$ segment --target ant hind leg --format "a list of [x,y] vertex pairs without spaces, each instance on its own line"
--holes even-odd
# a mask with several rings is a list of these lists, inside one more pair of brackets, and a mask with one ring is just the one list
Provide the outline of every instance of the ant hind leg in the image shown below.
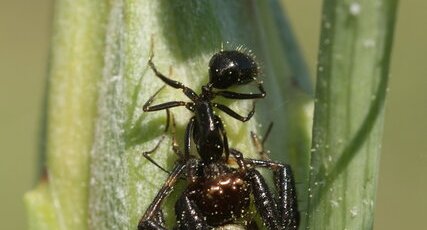
[[[148,160],[159,168],[163,171],[169,174],[170,174],[170,172],[153,160],[150,155],[154,153],[159,147],[160,145],[164,140],[169,129],[170,123],[172,123],[172,127],[173,137],[175,133],[175,123],[173,115],[172,115],[168,109],[166,109],[166,123],[164,131],[160,139],[153,149],[143,152],[142,155]],[[176,151],[174,147],[174,141],[172,147],[176,153]],[[175,136],[174,139],[175,141]]]
[[145,213],[141,218],[138,225],[138,230],[166,230],[164,223],[163,215],[161,209],[165,199],[169,196],[178,180],[183,174],[186,168],[186,164],[177,163],[172,170],[167,179],[164,183],[162,187],[159,191],[151,204],[150,204]]

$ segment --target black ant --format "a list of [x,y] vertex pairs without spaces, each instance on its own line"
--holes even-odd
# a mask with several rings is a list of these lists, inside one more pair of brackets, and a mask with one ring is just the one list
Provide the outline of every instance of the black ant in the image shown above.
[[[214,107],[222,111],[236,119],[245,122],[253,116],[255,109],[255,103],[247,116],[242,116],[226,106],[212,101],[216,96],[232,99],[251,99],[264,98],[266,94],[261,82],[256,79],[259,73],[259,69],[257,64],[251,56],[242,52],[235,50],[230,51],[221,51],[215,54],[211,59],[209,65],[209,82],[201,88],[202,92],[198,95],[191,89],[180,82],[168,78],[159,72],[152,61],[153,54],[151,54],[148,64],[155,74],[158,77],[165,83],[170,86],[178,89],[182,89],[183,93],[193,102],[175,101],[171,101],[156,105],[151,105],[154,98],[160,91],[163,87],[156,92],[143,106],[143,111],[148,112],[162,110],[167,110],[174,107],[183,106],[194,113],[187,126],[185,136],[184,155],[184,159],[190,159],[191,136],[193,138],[198,152],[204,152],[200,156],[206,163],[219,161],[224,151],[228,159],[229,153],[228,142],[223,124],[220,118],[214,114]],[[246,94],[223,90],[232,86],[248,84],[252,82],[256,82],[260,93],[253,94],[253,93]],[[149,157],[148,153],[143,156],[165,171]]]
[[[249,55],[234,51],[221,51],[213,56],[209,64],[209,83],[202,87],[202,92],[199,96],[192,90],[181,83],[170,79],[158,72],[150,58],[149,65],[156,75],[168,85],[182,90],[193,102],[173,101],[151,106],[153,99],[159,91],[148,100],[143,107],[144,111],[157,111],[179,106],[184,106],[195,114],[191,119],[186,129],[185,137],[184,156],[179,152],[174,142],[174,150],[180,157],[165,183],[139,222],[138,229],[165,229],[161,205],[163,201],[169,194],[179,178],[184,174],[187,178],[188,186],[177,202],[175,208],[178,229],[209,229],[229,223],[235,223],[249,215],[249,209],[251,193],[254,197],[255,205],[268,229],[295,229],[298,225],[298,212],[296,206],[295,188],[292,174],[289,166],[268,160],[258,160],[243,158],[243,154],[237,150],[229,148],[225,130],[221,120],[212,112],[214,107],[243,122],[249,120],[254,114],[254,106],[246,117],[241,116],[226,106],[211,101],[217,96],[234,99],[253,99],[265,97],[265,92],[261,83],[255,80],[258,74],[258,67],[256,63]],[[277,189],[279,195],[277,204],[261,175],[254,167],[265,167],[273,170]],[[259,94],[245,94],[221,90],[215,91],[212,89],[225,89],[232,86],[247,84],[254,81],[258,83]],[[191,139],[195,142],[200,159],[190,157]],[[239,168],[233,168],[228,164],[230,152]],[[147,154],[143,155],[153,162]]]

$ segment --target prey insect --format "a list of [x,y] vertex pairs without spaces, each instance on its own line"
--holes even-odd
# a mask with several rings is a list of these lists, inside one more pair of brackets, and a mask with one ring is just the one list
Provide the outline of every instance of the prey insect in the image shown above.
[[[194,158],[184,161],[178,161],[153,201],[139,222],[138,229],[166,230],[162,209],[162,204],[172,191],[174,186],[182,176],[185,176],[187,185],[175,205],[175,215],[177,220],[176,229],[210,229],[228,224],[238,224],[251,227],[251,229],[258,229],[254,220],[254,216],[250,209],[250,202],[254,202],[256,210],[259,214],[265,227],[270,230],[296,230],[299,224],[299,217],[294,179],[290,166],[269,160],[261,142],[252,132],[252,139],[260,154],[262,159],[254,159],[244,158],[242,153],[236,149],[230,148],[231,158],[238,166],[234,168],[224,156],[216,161],[207,163],[201,158]],[[275,186],[278,196],[274,197],[257,168],[266,168],[273,171]],[[173,151],[180,151],[177,147]]]

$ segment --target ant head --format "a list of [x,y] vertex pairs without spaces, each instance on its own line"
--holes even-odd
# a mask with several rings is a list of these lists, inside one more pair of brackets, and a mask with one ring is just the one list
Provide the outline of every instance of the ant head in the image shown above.
[[239,51],[235,50],[229,51],[223,51],[219,52],[212,56],[209,65],[209,80],[212,87],[220,89],[225,89],[232,86],[246,84],[250,82],[255,80],[258,74],[258,66],[254,59],[249,55]]

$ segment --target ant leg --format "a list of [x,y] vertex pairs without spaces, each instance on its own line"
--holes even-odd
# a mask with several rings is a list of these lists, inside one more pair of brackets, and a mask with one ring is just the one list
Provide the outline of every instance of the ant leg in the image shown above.
[[160,140],[153,149],[149,151],[143,152],[143,156],[149,161],[159,168],[163,171],[169,174],[170,172],[168,171],[160,165],[149,156],[151,154],[155,152],[158,148],[162,142],[165,138],[165,135],[163,135]]
[[[180,101],[170,101],[172,102],[168,102],[156,105],[151,106],[146,104],[144,105],[143,110],[145,112],[157,111],[171,108],[175,107],[184,106],[187,108],[192,108],[193,103],[191,103]],[[193,109],[188,109],[191,110]],[[151,102],[150,103],[151,105]]]
[[178,89],[182,89],[185,95],[193,101],[197,100],[198,97],[196,93],[191,89],[187,87],[182,83],[171,79],[165,76],[157,70],[152,60],[154,54],[151,54],[149,59],[148,63],[150,67],[156,76],[162,80],[163,82],[172,87]]
[[208,225],[199,208],[195,203],[195,202],[190,199],[187,194],[183,194],[176,203],[175,207],[175,211],[177,218],[177,229],[182,230],[192,229],[199,230],[209,230],[214,228]]
[[138,225],[138,230],[144,230],[148,229],[157,230],[166,230],[166,228],[161,225],[161,219],[159,222],[159,215],[161,215],[161,206],[164,200],[171,192],[174,186],[186,168],[186,164],[180,164],[175,165],[169,176],[146,211],[144,215],[141,218]]
[[254,114],[255,110],[255,103],[253,103],[253,106],[251,110],[246,117],[244,117],[238,114],[234,111],[228,107],[224,105],[216,103],[212,103],[213,106],[219,109],[227,114],[232,117],[243,122],[245,122],[249,120]]
[[258,83],[258,88],[260,92],[260,93],[255,94],[249,93],[250,94],[242,93],[238,93],[230,91],[219,91],[215,92],[215,95],[221,96],[225,98],[232,99],[240,99],[244,100],[247,99],[255,99],[264,98],[266,95],[266,93],[261,83]]
[[298,228],[300,221],[300,216],[298,211],[296,191],[294,177],[291,169],[289,165],[284,165],[274,172],[275,183],[278,190],[279,197],[278,201],[279,207],[279,211],[282,218],[282,223],[285,229],[294,230]]
[[184,106],[191,111],[193,111],[194,103],[181,101],[173,101],[160,104],[156,105],[151,105],[155,97],[165,86],[163,86],[152,96],[151,96],[143,106],[143,110],[144,112],[148,112],[162,110],[180,106]]
[[267,160],[244,159],[245,163],[257,167],[269,168],[273,171],[275,184],[278,194],[278,207],[280,215],[279,219],[283,221],[282,224],[286,230],[287,229],[294,230],[298,228],[300,220],[299,212],[298,212],[296,192],[295,182],[291,168],[289,165]]
[[[247,174],[249,177],[253,187],[253,191],[257,208],[266,225],[275,226],[276,224],[266,217],[273,215],[276,211],[276,220],[283,220],[280,224],[285,229],[294,230],[298,228],[300,218],[297,205],[297,201],[295,183],[292,171],[289,165],[279,163],[269,160],[259,160],[244,158],[242,153],[235,149],[230,149],[231,154],[235,157],[237,161],[243,160],[245,167],[248,165],[255,167],[259,167],[268,168],[273,171],[275,184],[278,194],[278,207],[270,207],[269,202],[276,203],[261,175],[254,169],[249,169]],[[261,143],[260,144],[259,140],[254,133],[257,141],[255,145],[259,148],[261,148],[259,152],[263,154],[267,157]],[[262,194],[266,193],[258,203],[257,205],[257,194]],[[266,132],[264,140],[266,140],[270,131],[271,131],[272,123]],[[273,227],[267,229],[277,229]]]
[[157,214],[154,219],[154,221],[160,225],[160,226],[164,226],[166,225],[165,222],[166,224],[164,217],[163,211],[161,209]]
[[165,169],[152,159],[149,155],[155,152],[166,137],[166,132],[167,132],[169,128],[170,118],[171,117],[170,112],[167,108],[166,111],[166,123],[164,131],[161,138],[153,149],[142,153],[144,157],[159,168],[163,171],[169,174],[170,172]]
[[186,129],[185,133],[184,142],[184,161],[187,161],[189,158],[190,160],[191,142],[191,137],[194,130],[195,122],[195,117],[192,117],[189,122]]
[[274,175],[275,185],[279,195],[278,200],[278,207],[281,218],[279,219],[283,220],[282,225],[285,229],[289,229],[293,230],[298,228],[300,218],[297,205],[297,200],[296,193],[295,182],[292,171],[290,165],[286,164],[278,163],[270,160],[267,153],[264,149],[264,144],[268,137],[272,129],[273,123],[270,123],[264,136],[262,142],[253,131],[251,134],[252,140],[257,150],[261,156],[262,160],[244,159],[246,163],[248,163],[253,166],[258,167],[268,168],[272,170]]
[[156,215],[154,219],[150,221],[147,221],[142,224],[139,224],[138,226],[138,230],[168,230],[163,226],[165,226],[165,222],[164,217],[162,210],[160,210]]
[[183,159],[183,157],[182,153],[179,148],[179,145],[176,139],[176,127],[175,120],[173,114],[171,114],[172,132],[171,130],[172,136],[172,148],[174,152],[174,153],[178,155],[179,159]]
[[143,156],[148,160],[159,168],[163,171],[169,174],[171,173],[165,169],[165,168],[161,166],[150,157],[150,155],[156,151],[165,138],[166,136],[166,132],[168,131],[170,123],[172,123],[172,139],[173,137],[172,143],[172,147],[173,151],[177,154],[179,158],[182,158],[182,154],[179,149],[179,147],[177,143],[175,134],[176,132],[175,120],[173,114],[170,113],[169,109],[166,109],[166,113],[167,117],[165,129],[163,134],[161,138],[154,148],[153,149],[149,151],[143,152]]
[[277,210],[276,202],[263,177],[257,170],[253,169],[248,169],[246,173],[246,179],[251,185],[252,191],[254,198],[256,208],[260,215],[265,225],[268,230],[281,230],[283,229],[280,222],[280,217]]
[[240,169],[245,170],[246,170],[245,158],[243,157],[243,153],[242,153],[239,151],[233,148],[231,148],[230,151],[231,155],[233,156],[236,161],[236,162],[239,166]]
[[215,120],[219,127],[222,135],[224,146],[225,156],[225,160],[228,161],[229,156],[230,152],[228,142],[228,140],[224,126],[221,120],[218,116],[215,116]]

